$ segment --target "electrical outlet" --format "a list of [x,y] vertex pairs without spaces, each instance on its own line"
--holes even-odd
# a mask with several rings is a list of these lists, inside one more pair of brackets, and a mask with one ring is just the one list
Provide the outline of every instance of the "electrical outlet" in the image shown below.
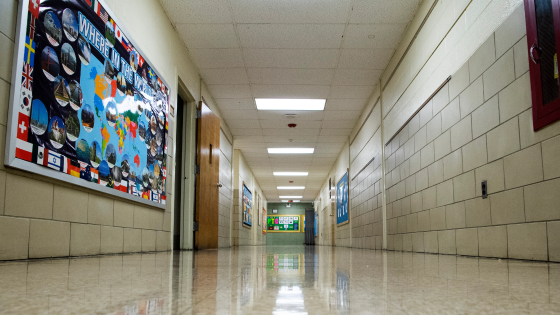
[[483,180],[481,184],[482,194],[482,198],[485,199],[488,197],[487,182],[485,179],[484,182]]

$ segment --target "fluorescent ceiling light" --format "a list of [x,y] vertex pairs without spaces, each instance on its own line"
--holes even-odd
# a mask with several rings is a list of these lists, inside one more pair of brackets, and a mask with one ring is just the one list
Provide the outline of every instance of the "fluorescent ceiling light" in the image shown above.
[[300,200],[294,200],[291,202],[296,203],[300,202]]
[[310,154],[314,153],[314,148],[268,148],[268,153],[271,154]]
[[306,188],[303,186],[278,186],[277,189],[282,190],[302,190]]
[[280,199],[301,199],[304,197],[300,196],[279,196]]
[[274,176],[308,176],[308,172],[273,172]]
[[[281,200],[281,202],[285,203],[289,203],[291,201],[289,200]],[[298,203],[301,201],[299,200],[292,200],[293,203]]]
[[326,99],[264,99],[258,98],[255,99],[258,110],[282,110],[309,111],[313,110],[318,111],[324,110]]

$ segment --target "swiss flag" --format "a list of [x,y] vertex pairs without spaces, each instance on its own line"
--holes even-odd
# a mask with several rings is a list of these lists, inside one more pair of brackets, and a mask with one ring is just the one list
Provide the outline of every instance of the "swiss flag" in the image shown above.
[[39,17],[39,12],[40,0],[29,0],[29,10],[33,16],[38,19]]
[[29,117],[24,114],[20,112],[18,115],[17,137],[17,138],[22,140],[26,142],[28,138],[29,122]]

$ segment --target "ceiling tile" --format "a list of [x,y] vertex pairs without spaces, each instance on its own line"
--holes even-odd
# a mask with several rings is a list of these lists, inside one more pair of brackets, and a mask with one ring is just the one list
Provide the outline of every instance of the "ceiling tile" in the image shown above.
[[242,136],[260,135],[264,135],[264,133],[262,129],[238,129],[230,128],[231,133],[235,136],[233,137]]
[[259,119],[258,115],[257,110],[223,110],[221,111],[226,120],[238,119],[247,120]]
[[356,121],[359,117],[361,113],[361,111],[350,111],[346,110],[348,111],[329,111],[325,112],[324,119],[325,121],[340,120],[349,120]]
[[292,69],[270,68],[249,68],[248,71],[251,83],[265,84],[272,84],[291,85],[295,84],[300,85],[330,85],[333,79],[334,69]]
[[314,129],[321,128],[322,124],[322,121],[318,120],[311,121],[307,120],[299,119],[297,117],[294,119],[287,119],[285,118],[281,120],[261,120],[261,124],[262,128],[267,129],[277,129],[288,130],[289,128],[287,125],[291,123],[296,123],[297,125],[296,129],[300,128],[303,129]]
[[346,136],[350,135],[353,129],[347,128],[349,129],[321,129],[320,134],[320,135],[324,136],[328,136],[339,135]]
[[270,144],[271,143],[279,143],[277,144],[284,143],[282,144],[291,143],[296,143],[301,144],[297,146],[300,147],[302,142],[303,143],[312,143],[317,142],[318,136],[300,136],[292,135],[288,136],[287,135],[283,136],[265,136],[265,141]]
[[258,120],[251,120],[231,119],[227,119],[226,117],[226,121],[229,128],[234,129],[259,129],[261,128],[260,124]]
[[243,60],[241,49],[237,48],[231,48],[229,49],[189,49],[189,52],[195,63],[199,69],[212,68],[237,68],[245,66]]
[[363,110],[368,100],[369,99],[338,99],[328,98],[325,108],[325,111],[337,110]]
[[388,24],[395,23],[408,23],[412,18],[422,0],[399,0],[383,1],[361,0],[356,0],[353,5],[353,9],[350,20],[350,23],[371,23],[371,21],[375,21],[375,23],[384,23]]
[[[407,24],[351,24],[347,26],[345,34],[344,41],[342,48],[374,48],[378,49],[383,48],[394,49],[399,42],[402,34]],[[376,38],[371,39],[368,37],[373,34]]]
[[374,86],[337,86],[333,85],[330,94],[329,98],[346,99],[350,99],[354,98],[363,99],[369,99],[373,90]]
[[318,141],[319,142],[329,142],[342,143],[347,141],[349,137],[345,136],[319,136]]
[[286,125],[292,123],[296,123],[297,125],[296,119],[292,118],[288,118],[284,115],[294,114],[298,115],[296,116],[297,120],[303,120],[307,121],[318,120],[323,120],[324,111],[285,111],[263,110],[259,110],[258,113],[259,117],[264,120],[282,120],[286,121]]
[[234,98],[248,99],[252,98],[251,93],[251,87],[248,85],[207,85],[214,98],[225,98],[236,99]]
[[317,128],[313,129],[293,128],[277,129],[273,129],[267,128],[263,130],[263,134],[269,136],[318,136],[321,129]]
[[370,69],[383,70],[387,65],[393,53],[394,49],[390,48],[383,49],[342,49],[339,62],[337,66],[339,68],[366,69]]
[[351,7],[351,0],[309,0],[287,1],[265,1],[243,0],[231,0],[233,12],[238,23],[286,23],[295,24],[304,22],[307,23],[346,23]]
[[334,85],[342,85],[365,86],[374,86],[378,81],[383,70],[354,69],[337,69],[335,72],[334,79],[332,83]]
[[210,85],[217,85],[240,84],[249,84],[249,79],[246,70],[243,68],[231,68],[227,69],[199,69],[205,82]]
[[214,99],[220,108],[220,109],[225,110],[239,110],[256,109],[256,107],[255,103],[253,99],[226,99],[214,98]]
[[177,24],[176,27],[178,32],[188,48],[190,49],[197,48],[235,48],[239,47],[233,24]]
[[265,85],[253,84],[252,87],[253,94],[255,98],[321,98],[325,99],[329,96],[330,90],[330,85]]
[[237,24],[237,28],[242,48],[294,48],[298,49],[307,48],[340,48],[345,25],[343,24]]
[[322,129],[353,129],[355,124],[355,122],[350,120],[334,120],[330,121],[324,121],[322,125]]
[[228,0],[215,0],[193,1],[171,0],[161,0],[161,2],[170,19],[175,23],[231,23],[233,22],[229,7]]
[[337,64],[339,56],[339,49],[244,49],[243,52],[247,67],[252,68],[283,68],[302,69],[315,68],[334,69]]

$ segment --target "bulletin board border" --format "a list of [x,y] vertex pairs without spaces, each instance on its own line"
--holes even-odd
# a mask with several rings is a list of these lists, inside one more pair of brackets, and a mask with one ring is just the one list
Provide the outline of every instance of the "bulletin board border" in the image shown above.
[[[267,233],[301,233],[301,215],[267,215],[267,220],[269,216],[270,217],[296,217],[300,218],[297,220],[299,221],[298,230],[296,231],[280,231],[268,230]],[[267,221],[268,223],[268,220]]]

